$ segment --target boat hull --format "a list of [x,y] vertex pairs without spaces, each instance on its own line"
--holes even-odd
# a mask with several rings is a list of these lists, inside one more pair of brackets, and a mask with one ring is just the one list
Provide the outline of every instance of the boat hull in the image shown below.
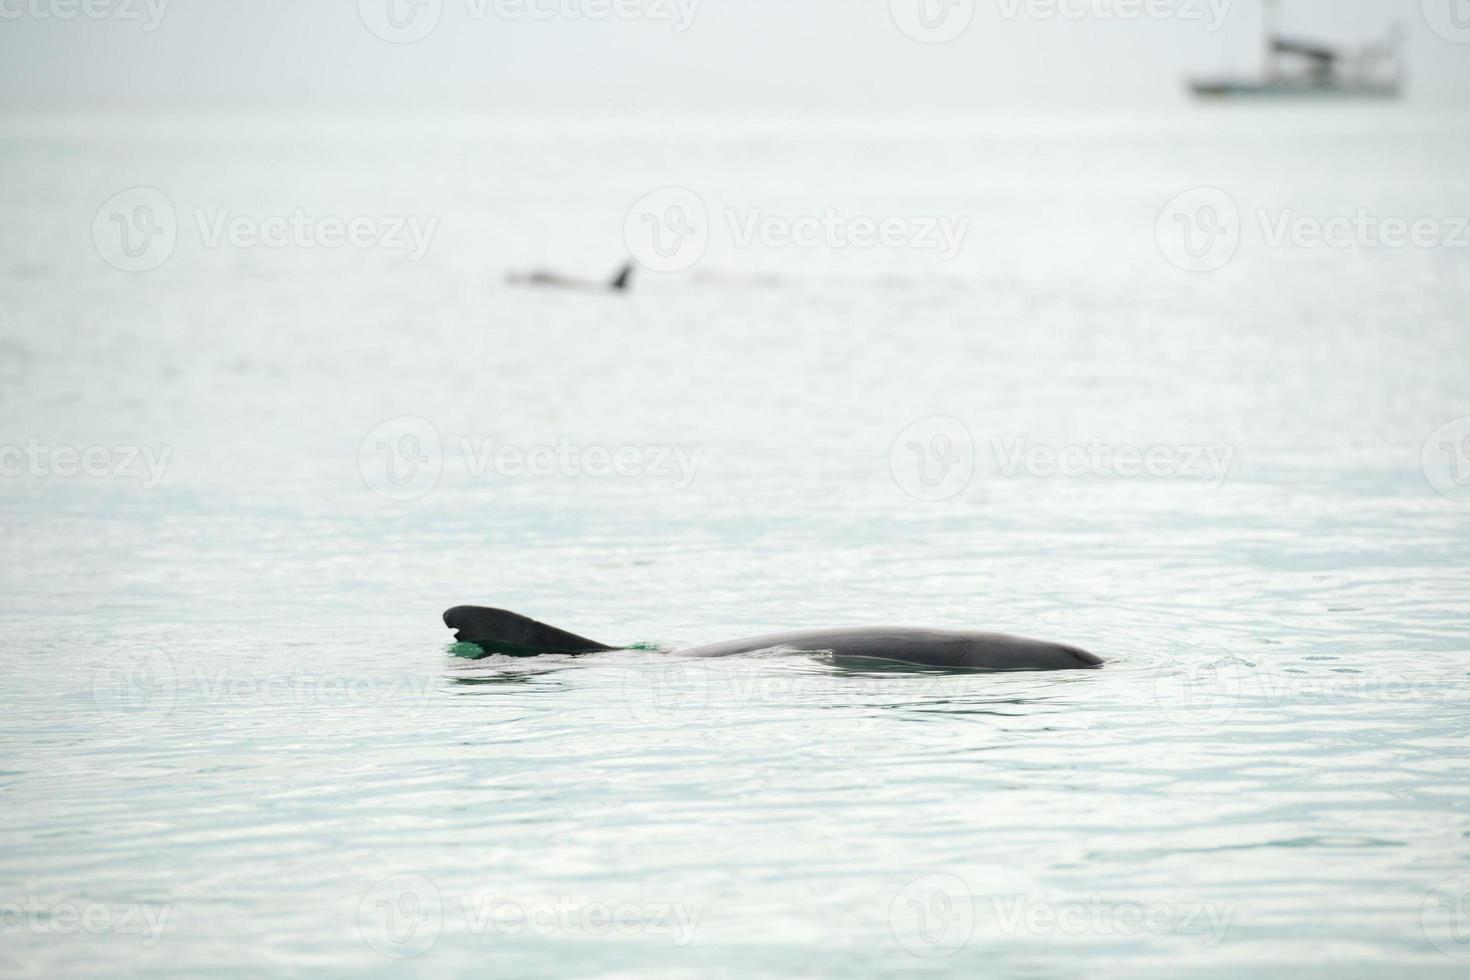
[[1390,100],[1399,98],[1401,94],[1400,86],[1389,84],[1359,84],[1232,80],[1198,80],[1190,83],[1190,90],[1199,99],[1278,99],[1363,99]]

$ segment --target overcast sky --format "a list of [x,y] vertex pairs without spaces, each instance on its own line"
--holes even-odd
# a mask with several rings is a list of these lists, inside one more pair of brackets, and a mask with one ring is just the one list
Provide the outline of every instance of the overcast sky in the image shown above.
[[[0,0],[0,99],[17,108],[128,106],[278,105],[303,102],[388,108],[623,111],[638,114],[684,108],[760,112],[954,109],[1044,105],[1131,108],[1178,103],[1186,74],[1252,69],[1259,64],[1262,0],[240,0]],[[1379,37],[1397,21],[1404,29],[1411,98],[1421,104],[1470,104],[1470,0],[1284,0],[1283,26],[1291,33],[1352,44]]]

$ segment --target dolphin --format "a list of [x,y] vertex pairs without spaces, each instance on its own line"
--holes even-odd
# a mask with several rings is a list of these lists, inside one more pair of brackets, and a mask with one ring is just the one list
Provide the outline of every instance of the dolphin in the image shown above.
[[[724,657],[770,650],[828,653],[836,657],[896,662],[936,668],[996,671],[1031,671],[1099,668],[1104,660],[1078,647],[990,632],[898,627],[853,627],[847,628],[798,630],[710,644],[673,651],[675,656]],[[459,606],[444,612],[443,619],[458,641],[475,645],[487,653],[532,656],[543,654],[587,654],[625,649],[600,643],[506,610],[474,606]]]
[[630,289],[635,264],[630,261],[623,265],[616,275],[609,281],[602,282],[565,276],[545,270],[537,270],[527,273],[511,273],[506,276],[508,282],[524,285],[594,291],[626,291]]

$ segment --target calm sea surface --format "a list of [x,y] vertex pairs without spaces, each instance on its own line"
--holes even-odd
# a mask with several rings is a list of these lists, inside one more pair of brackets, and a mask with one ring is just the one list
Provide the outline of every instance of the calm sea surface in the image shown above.
[[[1470,117],[1395,110],[1261,108],[1131,117],[645,122],[340,117],[10,117],[0,122],[0,971],[10,975],[788,976],[925,973],[1004,977],[1462,976],[1470,961],[1470,244]],[[792,628],[886,623],[996,629],[1075,643],[1110,659],[1103,671],[1027,676],[856,670],[812,654],[687,663],[657,649]],[[461,602],[503,606],[632,650],[593,657],[473,660],[452,645],[438,613]],[[629,253],[655,264],[626,296],[516,288],[503,275],[540,266],[602,279]]]

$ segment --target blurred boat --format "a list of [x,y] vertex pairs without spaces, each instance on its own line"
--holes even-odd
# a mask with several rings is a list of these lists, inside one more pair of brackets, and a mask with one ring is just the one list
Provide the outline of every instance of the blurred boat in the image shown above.
[[1400,32],[1397,28],[1383,41],[1364,45],[1356,51],[1337,49],[1324,44],[1285,37],[1278,30],[1278,0],[1265,0],[1265,70],[1260,77],[1226,77],[1193,79],[1189,84],[1194,95],[1201,98],[1280,97],[1397,99],[1402,92],[1402,70],[1399,55]]

